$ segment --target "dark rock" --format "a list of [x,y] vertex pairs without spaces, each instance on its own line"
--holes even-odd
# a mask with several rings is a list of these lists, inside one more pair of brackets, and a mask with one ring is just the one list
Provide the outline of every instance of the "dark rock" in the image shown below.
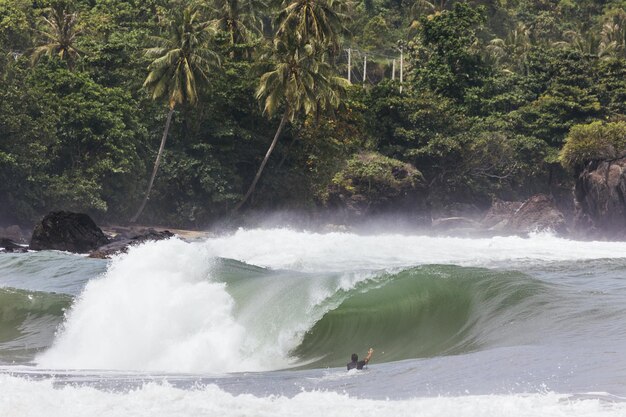
[[26,243],[24,234],[21,228],[17,225],[13,225],[5,228],[0,228],[0,238],[3,238],[11,240],[15,242]]
[[567,229],[564,215],[556,206],[555,201],[549,196],[542,194],[538,194],[531,197],[520,206],[511,217],[505,227],[509,230],[518,233],[527,233],[535,231],[549,230],[559,233],[565,233]]
[[11,240],[6,238],[0,238],[0,252],[15,253],[25,253],[28,251],[28,247],[22,246]]
[[45,216],[42,221],[35,226],[30,244],[30,249],[35,250],[58,250],[79,253],[86,253],[110,242],[109,240],[88,215],[80,213],[75,213],[63,211],[52,212]]
[[153,229],[148,229],[134,233],[126,231],[125,233],[119,235],[111,242],[98,248],[90,253],[89,257],[103,259],[107,259],[114,255],[127,252],[129,247],[137,245],[149,241],[155,241],[168,239],[174,236],[174,234],[167,230],[161,231],[157,231]]
[[492,205],[485,215],[481,222],[484,228],[498,228],[507,224],[508,222],[524,203],[516,201],[504,201],[497,198],[493,200]]
[[580,174],[577,180],[574,191],[575,199],[575,217],[574,222],[576,230],[590,237],[626,238],[626,157],[611,161],[590,162]]

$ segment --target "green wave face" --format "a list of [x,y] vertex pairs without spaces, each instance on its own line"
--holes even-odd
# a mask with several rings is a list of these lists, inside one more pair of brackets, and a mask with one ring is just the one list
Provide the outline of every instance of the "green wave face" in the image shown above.
[[54,336],[54,331],[63,319],[65,309],[69,307],[72,299],[68,295],[20,290],[11,288],[0,288],[0,360],[27,360],[32,359],[34,353],[49,346]]
[[546,302],[548,288],[543,284],[517,272],[505,272],[450,266],[425,266],[404,271],[396,275],[385,276],[375,282],[371,281],[351,291],[339,307],[328,312],[305,334],[301,344],[291,353],[312,368],[323,366],[343,366],[348,362],[351,353],[358,353],[361,359],[369,347],[375,347],[374,362],[385,362],[438,355],[456,354],[476,350],[488,345],[497,343],[501,328],[509,323],[531,315]]

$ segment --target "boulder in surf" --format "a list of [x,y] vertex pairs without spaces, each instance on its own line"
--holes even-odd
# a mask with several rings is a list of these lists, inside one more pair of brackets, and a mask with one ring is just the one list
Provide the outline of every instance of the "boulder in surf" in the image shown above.
[[174,234],[167,230],[160,231],[150,228],[141,231],[124,233],[117,236],[114,240],[107,244],[98,248],[90,253],[91,258],[107,259],[116,254],[122,253],[126,253],[129,247],[137,245],[149,241],[155,241],[168,239],[174,236]]
[[22,246],[11,240],[6,238],[0,238],[0,252],[15,253],[23,253],[27,252],[28,248],[24,246]]
[[35,226],[29,248],[33,250],[58,250],[79,253],[87,253],[110,242],[103,232],[87,214],[64,211],[50,212]]

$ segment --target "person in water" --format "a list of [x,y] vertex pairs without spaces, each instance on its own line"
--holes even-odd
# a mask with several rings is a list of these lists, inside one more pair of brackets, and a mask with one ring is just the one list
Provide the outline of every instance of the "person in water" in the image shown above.
[[370,348],[367,355],[364,360],[360,361],[358,360],[358,356],[355,352],[351,356],[351,360],[352,361],[347,364],[347,369],[348,371],[352,369],[362,370],[365,365],[368,364],[372,356],[374,351],[373,348]]

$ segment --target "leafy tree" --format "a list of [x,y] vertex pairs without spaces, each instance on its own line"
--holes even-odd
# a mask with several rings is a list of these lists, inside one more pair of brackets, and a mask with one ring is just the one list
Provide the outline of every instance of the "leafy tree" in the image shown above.
[[200,12],[194,7],[190,6],[181,11],[175,11],[169,26],[169,32],[166,37],[157,37],[152,39],[159,45],[146,51],[147,56],[157,58],[148,66],[149,74],[144,83],[144,87],[151,91],[153,99],[166,98],[169,108],[160,146],[144,198],[135,215],[131,218],[131,222],[135,222],[141,214],[149,198],[164,150],[173,113],[177,105],[186,104],[194,105],[197,101],[198,95],[197,87],[199,82],[208,81],[209,72],[218,60],[217,55],[208,48],[210,34],[208,30],[209,22],[202,21]]
[[624,118],[626,114],[626,59],[613,58],[603,60],[598,63],[597,70],[598,81],[596,85],[600,102],[608,114],[609,118],[614,119]]
[[[57,61],[51,61],[32,70],[19,66],[14,68],[15,76],[3,81],[0,96],[0,153],[7,155],[6,164],[0,164],[0,199],[4,200],[3,210],[16,211],[20,221],[33,221],[41,211],[63,208],[88,212],[100,218],[109,215],[113,217],[125,214],[129,208],[128,196],[135,192],[137,174],[144,168],[137,151],[145,141],[146,131],[140,122],[137,103],[123,89],[103,87],[93,81],[86,73],[78,71],[71,72]],[[21,178],[17,182],[10,178]]]
[[0,45],[4,45],[7,50],[16,51],[23,51],[29,48],[31,39],[30,32],[30,23],[31,13],[29,13],[29,7],[31,6],[27,0],[0,0]]
[[573,125],[588,122],[596,118],[601,117],[604,111],[598,97],[597,86],[594,80],[594,59],[578,52],[556,50],[546,54],[539,53],[535,58],[529,77],[533,77],[537,80],[545,80],[544,86],[538,86],[537,99],[513,112],[510,116],[518,132],[530,136],[538,137],[555,148],[554,156],[556,161],[556,152],[562,145],[567,133]]
[[432,90],[445,96],[462,100],[466,89],[471,86],[479,84],[482,77],[489,71],[483,64],[480,52],[473,47],[477,41],[477,31],[485,20],[480,10],[474,8],[464,3],[456,3],[451,11],[446,11],[428,18],[421,18],[420,38],[427,51],[426,62],[417,69],[417,78]]

